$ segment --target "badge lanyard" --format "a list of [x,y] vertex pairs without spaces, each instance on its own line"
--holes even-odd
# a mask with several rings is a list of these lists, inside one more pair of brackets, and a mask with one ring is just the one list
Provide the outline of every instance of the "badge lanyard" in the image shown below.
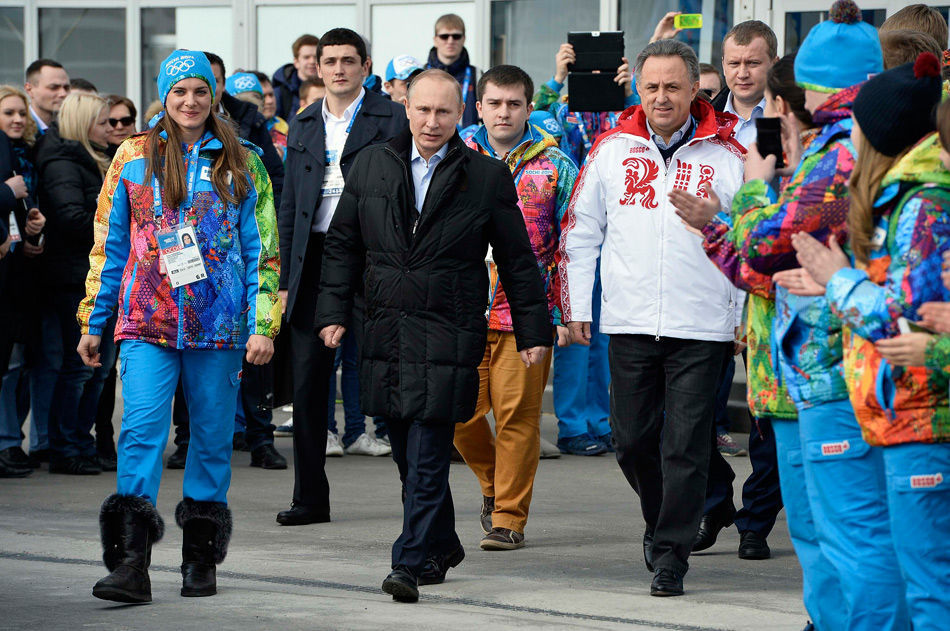
[[[199,140],[194,145],[189,155],[189,168],[187,178],[187,188],[186,199],[184,200],[185,208],[191,208],[192,198],[194,190],[195,181],[198,173],[198,163],[201,141]],[[154,214],[156,218],[161,218],[163,211],[160,186],[157,175],[153,174],[152,189],[153,187],[153,204]]]
[[361,109],[363,102],[365,98],[365,90],[364,93],[356,107],[354,111],[350,121],[347,126],[345,131],[347,135],[349,134]]
[[[472,68],[470,65],[466,70],[465,76],[462,85],[462,97],[463,105],[467,100],[467,96],[470,88],[472,76]],[[460,121],[456,128],[459,130],[463,129],[462,123]]]

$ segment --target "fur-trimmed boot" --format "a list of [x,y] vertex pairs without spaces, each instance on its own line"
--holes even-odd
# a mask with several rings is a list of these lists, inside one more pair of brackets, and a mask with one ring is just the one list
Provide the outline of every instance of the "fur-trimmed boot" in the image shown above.
[[181,595],[187,597],[210,596],[216,594],[216,564],[220,564],[225,558],[232,531],[232,515],[226,504],[221,503],[196,501],[186,498],[179,503],[176,509],[176,521],[183,531],[182,562],[181,569],[183,580]]
[[96,583],[93,589],[93,596],[106,600],[129,603],[146,603],[152,600],[148,571],[152,545],[162,538],[164,531],[164,522],[154,506],[145,498],[137,496],[113,494],[104,501],[100,513],[100,526],[104,562],[110,574]]

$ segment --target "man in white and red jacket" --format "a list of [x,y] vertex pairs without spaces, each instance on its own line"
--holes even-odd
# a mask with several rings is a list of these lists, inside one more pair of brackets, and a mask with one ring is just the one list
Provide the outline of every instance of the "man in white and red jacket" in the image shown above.
[[611,337],[608,351],[612,383],[610,420],[619,466],[640,498],[646,526],[643,549],[648,570],[655,572],[650,594],[660,596],[682,595],[682,580],[703,509],[716,393],[722,364],[732,349],[741,308],[737,290],[704,254],[701,236],[684,226],[675,209],[700,204],[726,211],[743,178],[743,149],[732,137],[736,116],[715,112],[709,104],[695,98],[699,88],[699,65],[694,51],[676,40],[662,40],[647,46],[636,60],[636,83],[642,104],[624,111],[617,127],[598,138],[578,178],[569,207],[563,219],[558,264],[561,307],[575,343],[588,343],[591,317],[591,296],[597,260],[601,256],[602,308],[600,329]]

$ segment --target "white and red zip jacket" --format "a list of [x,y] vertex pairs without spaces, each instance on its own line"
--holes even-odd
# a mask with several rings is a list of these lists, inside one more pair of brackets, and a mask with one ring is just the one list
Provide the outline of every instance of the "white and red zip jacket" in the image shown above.
[[564,321],[592,321],[592,294],[597,258],[601,256],[602,306],[600,330],[608,334],[636,334],[711,341],[732,341],[741,317],[740,293],[704,253],[702,237],[686,228],[667,197],[676,188],[702,195],[702,184],[710,182],[727,218],[733,197],[743,183],[744,148],[733,138],[735,115],[717,112],[705,101],[696,100],[690,110],[697,124],[693,138],[674,152],[668,169],[648,130],[641,105],[624,110],[617,127],[598,137],[577,179],[568,210],[563,218],[558,261],[559,292]]

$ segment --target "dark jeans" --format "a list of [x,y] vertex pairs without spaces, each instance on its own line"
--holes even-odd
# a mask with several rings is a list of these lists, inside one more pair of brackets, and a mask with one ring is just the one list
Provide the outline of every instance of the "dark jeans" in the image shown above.
[[59,287],[47,291],[44,308],[55,323],[55,329],[45,329],[43,335],[58,335],[61,341],[62,355],[52,396],[48,426],[51,458],[57,460],[82,456],[91,457],[96,455],[95,442],[91,433],[95,418],[95,408],[83,400],[86,383],[93,377],[93,369],[84,365],[76,350],[81,336],[76,314],[79,303],[86,293],[82,287]]
[[[114,409],[115,387],[115,368],[117,356],[117,349],[114,340],[114,333],[117,317],[113,315],[107,322],[102,333],[99,352],[101,366],[93,369],[93,375],[85,385],[80,405],[80,416],[92,416],[96,432],[95,440],[98,453],[109,454],[115,452],[114,433],[112,422],[112,413]],[[108,409],[108,416],[106,417],[103,402]],[[110,383],[111,376],[111,391],[105,392]],[[103,398],[107,399],[104,403]]]
[[455,550],[460,544],[455,528],[454,508],[449,483],[449,473],[455,426],[451,423],[429,424],[413,421],[387,419],[393,458],[398,468],[404,491],[402,532],[392,547],[392,568],[403,566],[419,577],[428,556],[443,555]]
[[617,459],[623,473],[639,497],[646,526],[654,530],[654,567],[686,573],[691,548],[702,514],[707,481],[715,401],[724,359],[732,350],[732,343],[664,338],[657,339],[647,335],[611,335],[608,352],[611,374],[611,424]]
[[342,367],[340,381],[344,412],[345,425],[342,438],[343,446],[347,447],[351,444],[365,432],[365,417],[360,410],[359,351],[356,331],[351,327],[346,333],[339,348],[336,349],[332,373],[329,380],[328,403],[328,429],[335,434],[338,434],[335,414],[337,389],[336,376],[338,369]]
[[721,379],[716,399],[715,416],[715,425],[717,433],[721,434],[730,432],[730,420],[728,412],[728,403],[735,374],[735,362],[734,357],[730,357],[724,365],[724,373]]
[[[272,412],[266,405],[266,366],[255,366],[244,361],[242,367],[242,378],[239,390],[239,401],[245,422],[245,440],[251,450],[274,442],[273,435]],[[173,423],[175,427],[175,437],[174,441],[177,446],[187,446],[190,439],[189,415],[185,398],[180,380],[175,393],[173,408]]]
[[314,327],[316,301],[319,285],[324,235],[315,233],[310,236],[293,311],[290,315],[291,359],[293,374],[293,413],[294,423],[293,442],[295,461],[294,473],[295,479],[293,503],[329,512],[329,485],[325,470],[327,434],[327,416],[330,380],[335,352],[325,346]]
[[[713,434],[704,514],[712,514],[724,519],[733,519],[739,532],[752,531],[766,538],[774,526],[776,518],[783,506],[780,490],[775,438],[769,417],[752,418],[749,440],[749,456],[753,471],[742,486],[742,508],[736,512],[733,500],[733,483],[735,475],[731,467],[717,450],[715,433]],[[733,375],[735,363],[731,357],[724,367],[725,373],[731,365]]]

